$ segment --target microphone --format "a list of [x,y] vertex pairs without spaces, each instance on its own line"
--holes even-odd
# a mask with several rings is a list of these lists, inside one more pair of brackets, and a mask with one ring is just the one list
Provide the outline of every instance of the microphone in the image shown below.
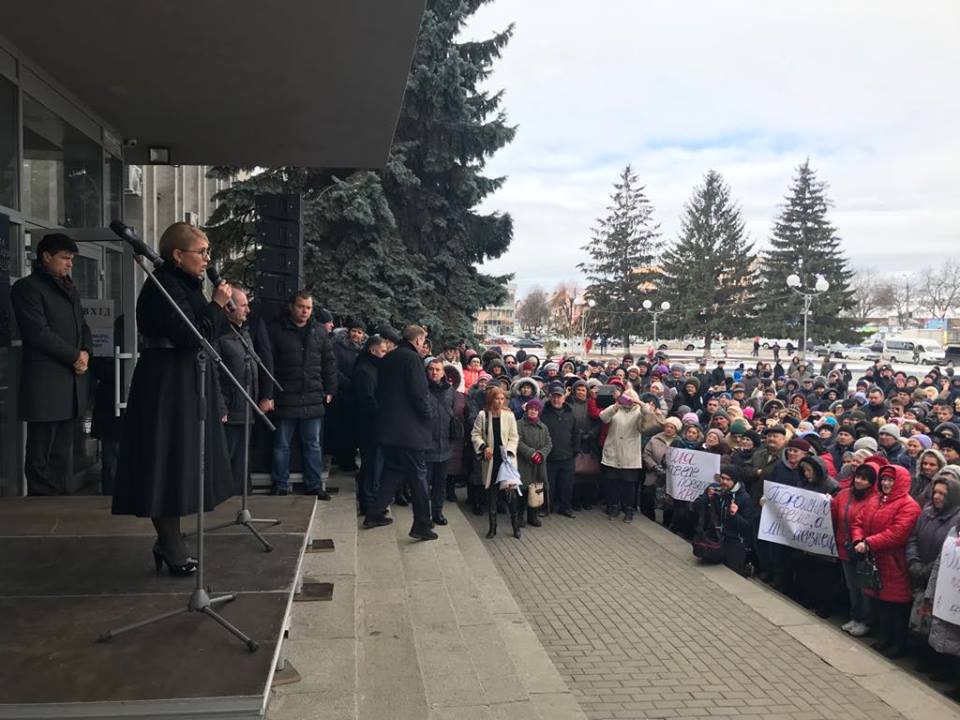
[[163,259],[141,239],[137,236],[133,229],[118,220],[113,220],[110,224],[110,229],[131,246],[135,254],[141,256],[145,257],[156,267],[163,265]]
[[[205,271],[209,279],[215,288],[224,283],[223,279],[220,276],[218,271],[214,265],[210,264]],[[231,299],[226,302],[225,308],[227,312],[234,312],[236,308],[235,304],[232,299]]]

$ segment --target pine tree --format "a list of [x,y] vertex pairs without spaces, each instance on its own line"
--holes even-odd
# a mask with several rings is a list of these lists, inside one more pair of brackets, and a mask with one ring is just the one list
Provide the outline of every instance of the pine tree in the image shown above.
[[513,139],[515,133],[501,109],[502,92],[490,93],[478,89],[513,33],[513,26],[483,41],[458,42],[459,34],[471,16],[489,0],[428,0],[391,151],[383,171],[336,172],[342,182],[335,182],[329,169],[279,168],[257,173],[217,196],[221,204],[211,222],[211,240],[219,252],[241,253],[237,271],[247,275],[254,242],[245,229],[253,217],[253,195],[258,192],[298,192],[304,194],[305,275],[319,302],[334,311],[374,321],[384,317],[396,325],[414,321],[428,326],[435,337],[451,338],[472,336],[474,315],[481,307],[495,305],[505,299],[508,276],[492,276],[478,272],[476,265],[504,254],[512,238],[512,219],[508,214],[476,212],[477,206],[506,180],[483,175],[486,159]]
[[585,273],[589,284],[584,295],[597,303],[590,311],[591,327],[595,332],[622,338],[624,349],[629,349],[629,335],[636,332],[639,326],[642,301],[651,290],[659,275],[653,268],[657,255],[661,226],[653,221],[654,210],[630,165],[626,165],[616,182],[606,216],[598,219],[590,242],[582,248],[589,253],[591,261],[577,265]]
[[758,332],[778,337],[802,338],[803,332],[803,300],[789,289],[786,280],[789,275],[798,274],[805,289],[814,288],[818,274],[829,282],[829,290],[816,296],[812,303],[809,321],[809,333],[815,341],[854,342],[860,337],[854,330],[857,323],[853,311],[855,303],[851,282],[853,274],[843,253],[835,230],[827,219],[827,211],[831,204],[826,195],[826,184],[818,180],[807,159],[798,169],[780,216],[775,223],[770,249],[763,254],[761,265],[762,286],[758,306]]
[[744,336],[750,332],[750,318],[756,256],[744,230],[744,222],[739,208],[730,197],[730,189],[718,172],[711,170],[706,173],[702,185],[696,187],[684,210],[679,238],[663,255],[663,278],[656,304],[668,299],[672,306],[663,316],[664,327],[675,336],[703,335],[707,349],[717,335]]

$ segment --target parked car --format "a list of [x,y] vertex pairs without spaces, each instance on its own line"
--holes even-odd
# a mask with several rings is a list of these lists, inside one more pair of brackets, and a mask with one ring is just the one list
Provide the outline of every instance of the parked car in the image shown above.
[[849,351],[848,358],[860,360],[873,361],[881,358],[880,348],[873,345],[861,345],[853,348]]
[[935,364],[943,362],[944,350],[937,342],[919,338],[901,336],[886,338],[880,343],[880,351],[882,359],[895,363],[899,362],[904,363],[918,362],[922,364]]
[[520,349],[534,349],[532,348],[543,349],[543,343],[530,339],[524,338],[520,338],[513,343],[513,347]]
[[781,349],[785,349],[789,345],[796,348],[799,344],[798,341],[789,339],[777,338],[760,338],[761,347],[764,349],[771,349],[775,344],[779,345]]
[[960,366],[960,344],[949,344],[944,349],[944,363],[953,365],[954,366]]
[[851,348],[856,348],[860,346],[852,346],[842,343],[829,343],[816,347],[816,355],[823,357],[829,357],[842,359],[850,357]]
[[[705,349],[706,345],[704,338],[694,338],[692,339],[686,339],[682,341],[683,349],[686,351]],[[726,348],[726,344],[714,338],[711,343],[711,350],[722,350]]]

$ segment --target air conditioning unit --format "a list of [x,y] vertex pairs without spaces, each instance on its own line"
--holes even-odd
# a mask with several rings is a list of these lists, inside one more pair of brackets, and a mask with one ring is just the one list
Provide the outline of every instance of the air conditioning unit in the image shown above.
[[141,166],[135,165],[126,166],[124,191],[124,195],[142,196],[143,188],[143,170]]

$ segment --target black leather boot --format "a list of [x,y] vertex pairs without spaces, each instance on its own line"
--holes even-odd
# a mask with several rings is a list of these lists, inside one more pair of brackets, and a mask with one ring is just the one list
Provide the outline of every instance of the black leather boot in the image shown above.
[[490,539],[496,537],[497,527],[497,515],[495,511],[493,513],[489,513],[489,528],[485,538]]
[[511,523],[513,532],[513,536],[517,539],[521,539],[521,522],[519,505],[514,498],[510,503],[509,512],[510,510]]
[[541,527],[542,523],[539,517],[538,510],[537,508],[527,508],[527,522],[530,526],[535,527]]

